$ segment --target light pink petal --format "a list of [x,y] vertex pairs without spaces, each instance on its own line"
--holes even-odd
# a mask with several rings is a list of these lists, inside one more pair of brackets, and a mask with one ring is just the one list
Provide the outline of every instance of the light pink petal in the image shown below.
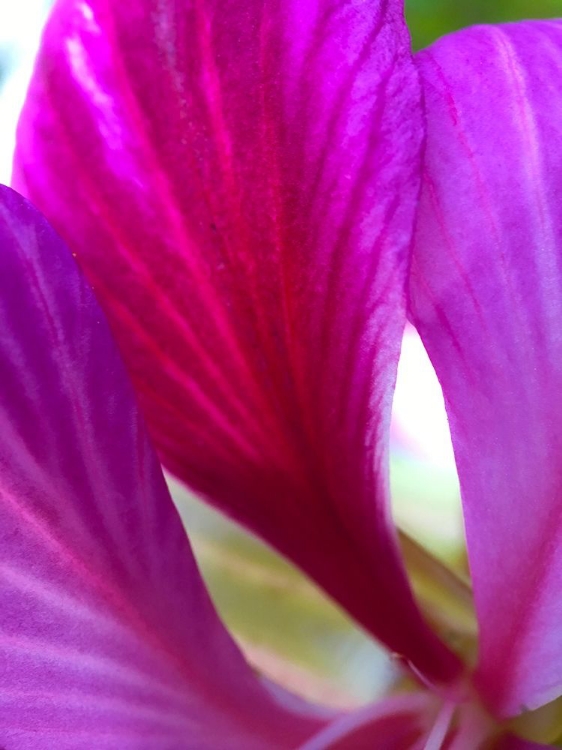
[[403,573],[388,512],[388,431],[390,403],[404,318],[404,284],[419,174],[422,125],[418,86],[399,0],[248,0],[244,2],[165,0],[60,0],[48,26],[20,128],[15,180],[49,216],[77,254],[107,310],[165,465],[188,484],[266,538],[308,572],[363,625],[434,680],[446,680],[457,672],[457,662],[421,621]]
[[426,97],[428,135],[426,163],[411,278],[412,313],[443,386],[459,472],[480,633],[480,656],[476,679],[490,706],[500,715],[512,715],[547,702],[562,693],[562,95],[562,24],[539,22],[469,30],[444,39],[417,58]]
[[3,186],[0,190],[0,607],[0,745],[7,750],[54,748],[65,750],[163,750],[292,747],[318,729],[320,722],[281,707],[253,675],[216,616],[196,569],[192,554],[135,405],[133,395],[101,311],[67,250],[41,217],[17,194]]

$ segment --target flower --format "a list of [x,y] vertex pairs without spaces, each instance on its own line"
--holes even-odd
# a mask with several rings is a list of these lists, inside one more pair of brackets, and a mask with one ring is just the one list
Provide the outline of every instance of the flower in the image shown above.
[[282,709],[253,676],[217,618],[197,572],[183,528],[170,499],[159,464],[146,435],[130,385],[103,316],[85,279],[79,274],[70,252],[35,210],[13,191],[0,189],[0,214],[2,343],[0,361],[2,395],[0,452],[2,509],[1,624],[2,679],[0,737],[5,748],[69,748],[276,747],[280,737],[290,746],[320,724],[320,720]]
[[[310,707],[283,707],[253,678],[213,617],[184,543],[155,533],[151,514],[167,513],[166,522],[178,526],[162,486],[147,499],[143,479],[148,471],[126,426],[139,423],[131,398],[116,410],[118,386],[103,404],[91,389],[103,361],[105,377],[120,367],[91,349],[85,364],[81,350],[93,333],[76,333],[84,283],[74,297],[76,314],[54,315],[48,305],[47,353],[34,340],[24,358],[16,344],[8,346],[11,363],[33,363],[34,346],[55,371],[50,428],[64,433],[57,450],[76,440],[80,461],[58,465],[49,486],[72,487],[74,494],[59,511],[44,491],[34,528],[64,529],[62,550],[99,569],[110,592],[90,592],[85,574],[65,573],[65,585],[88,598],[88,629],[95,628],[94,657],[116,646],[112,631],[102,636],[102,601],[124,622],[117,652],[125,672],[131,667],[131,643],[126,639],[133,629],[143,661],[164,650],[167,671],[185,646],[187,667],[173,693],[183,696],[169,736],[151,746],[474,747],[498,733],[497,724],[556,699],[562,693],[559,386],[562,384],[559,320],[562,25],[554,21],[477,28],[449,36],[414,58],[398,0],[136,0],[116,5],[105,0],[60,0],[47,27],[20,127],[14,184],[39,205],[76,254],[109,317],[163,464],[211,501],[265,537],[319,583],[371,633],[396,652],[429,689],[344,717],[319,717]],[[401,335],[408,311],[423,339],[443,386],[463,497],[481,650],[474,676],[424,620],[407,581],[388,510],[388,421]],[[120,747],[143,747],[141,721],[119,712],[109,699],[126,700],[120,685],[108,684],[85,703],[87,666],[75,697],[77,718],[63,716],[61,699],[41,721],[60,733],[63,722],[100,747],[97,734],[124,732]],[[77,605],[64,587],[47,605],[24,595],[30,633],[63,634],[76,647],[77,630],[56,620]],[[32,673],[25,713],[16,721],[21,742],[28,742],[35,702],[69,682],[54,649],[48,676]],[[37,315],[68,283],[44,264],[27,305]],[[141,701],[158,727],[162,662],[136,676]],[[120,442],[85,429],[95,417],[114,433],[117,419],[135,451],[116,449]],[[79,500],[84,475],[103,481],[103,502]],[[47,592],[60,582],[46,562],[33,567]],[[58,427],[57,389],[64,390],[70,427]],[[174,614],[173,591],[185,580],[188,594]],[[136,493],[116,490],[124,466]],[[6,615],[7,629],[22,621],[21,609]],[[73,359],[62,357],[59,339],[75,347]],[[91,706],[96,694],[102,714],[92,727]],[[141,453],[160,477],[144,438]],[[14,320],[31,314],[17,298]],[[26,241],[16,240],[17,258],[27,258]],[[88,525],[100,531],[95,551]],[[152,568],[134,558],[142,549]],[[513,738],[505,746],[533,747]]]

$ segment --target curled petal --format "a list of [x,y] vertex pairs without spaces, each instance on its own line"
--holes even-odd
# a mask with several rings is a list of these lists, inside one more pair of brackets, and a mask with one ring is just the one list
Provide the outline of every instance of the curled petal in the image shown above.
[[428,143],[411,278],[412,314],[443,386],[460,480],[480,636],[480,650],[477,680],[490,706],[500,715],[514,715],[552,700],[562,692],[562,641],[560,637],[562,576],[562,398],[562,202],[562,25],[558,22],[537,22],[468,30],[444,39],[417,57],[426,99]]
[[404,318],[404,289],[408,250],[419,183],[419,162],[422,128],[418,86],[399,0],[250,0],[244,4],[214,0],[136,0],[127,4],[98,0],[60,0],[48,26],[20,128],[15,180],[50,218],[75,251],[107,311],[165,465],[186,483],[262,535],[309,573],[362,624],[434,681],[455,676],[459,664],[424,624],[413,601],[399,557],[388,509],[388,431],[390,403]]
[[64,750],[178,748],[279,748],[280,741],[292,747],[317,730],[321,722],[282,707],[251,672],[217,618],[199,576],[188,543],[137,410],[130,385],[101,311],[63,243],[29,204],[7,187],[0,189],[0,600],[0,746],[22,750],[53,746]]

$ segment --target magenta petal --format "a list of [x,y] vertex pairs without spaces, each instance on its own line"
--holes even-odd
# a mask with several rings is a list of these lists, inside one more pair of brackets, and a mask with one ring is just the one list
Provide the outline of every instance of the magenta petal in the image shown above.
[[315,731],[321,722],[299,716],[279,706],[251,672],[217,618],[197,572],[190,548],[140,419],[127,378],[102,315],[85,280],[78,273],[71,256],[38,213],[9,188],[0,188],[0,705],[0,746],[7,748],[119,749],[258,748],[292,746]]
[[434,680],[450,679],[458,664],[420,619],[403,572],[388,511],[388,429],[390,404],[403,323],[406,264],[418,186],[422,127],[418,85],[399,2],[291,0],[232,2],[62,0],[50,21],[19,130],[16,181],[48,215],[78,255],[107,311],[166,467],[198,491],[262,535],[314,577],[367,628]]
[[509,715],[543,704],[562,693],[562,504],[562,24],[542,22],[470,30],[448,37],[417,57],[426,97],[428,132],[426,164],[412,270],[411,291],[413,315],[443,387],[459,471],[480,632],[480,658],[477,680],[491,706],[498,714]]

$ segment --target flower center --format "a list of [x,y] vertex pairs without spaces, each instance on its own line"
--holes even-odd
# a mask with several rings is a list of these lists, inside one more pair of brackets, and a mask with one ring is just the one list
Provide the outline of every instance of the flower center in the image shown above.
[[488,747],[488,743],[506,734],[511,734],[519,738],[546,745],[559,746],[562,741],[562,697],[534,711],[528,711],[513,719],[500,722],[491,716],[479,701],[478,697],[473,694],[463,700],[444,700],[436,716],[434,724],[425,742],[423,750],[442,750],[447,740],[453,738],[460,740],[470,740],[470,747]]

